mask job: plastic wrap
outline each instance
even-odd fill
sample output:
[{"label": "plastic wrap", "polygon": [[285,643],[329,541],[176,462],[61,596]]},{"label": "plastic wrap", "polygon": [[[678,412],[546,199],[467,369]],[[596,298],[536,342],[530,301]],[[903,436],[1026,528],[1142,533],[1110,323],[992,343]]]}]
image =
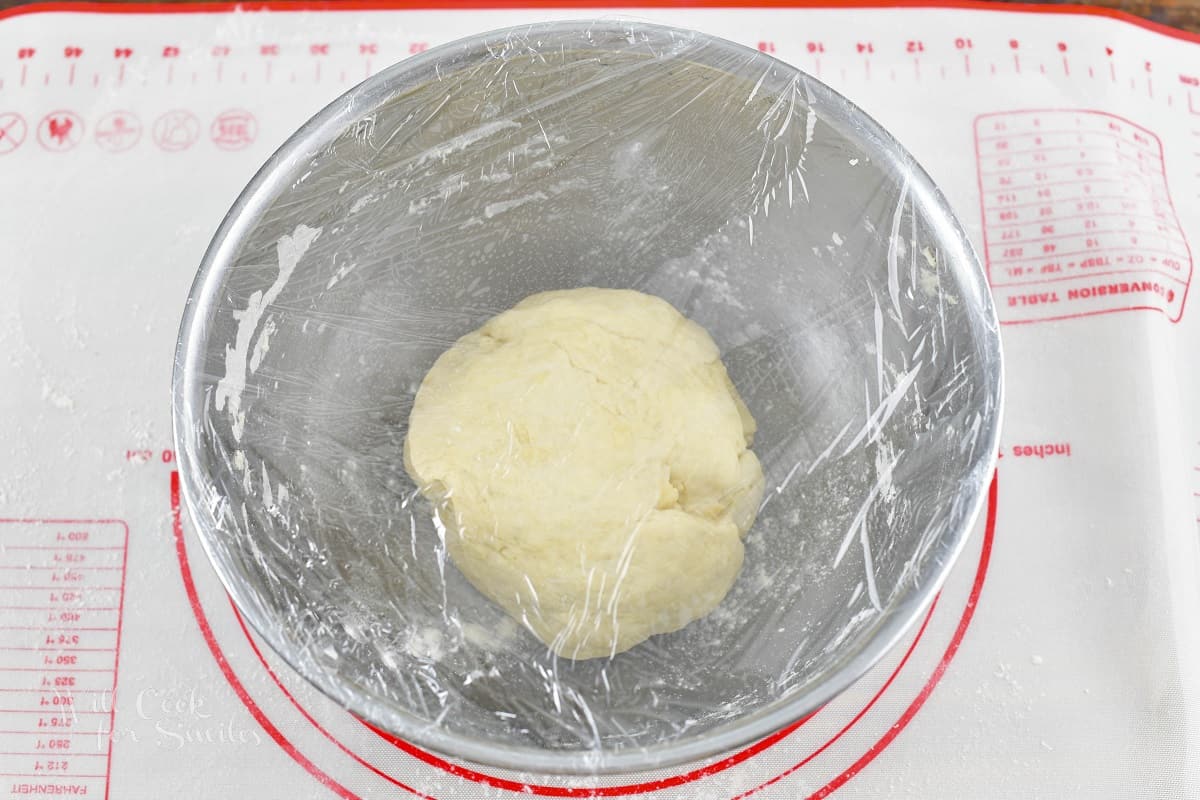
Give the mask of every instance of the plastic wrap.
[{"label": "plastic wrap", "polygon": [[[1001,393],[999,340],[989,292],[968,241],[928,178],[884,130],[823,84],[766,55],[694,33],[646,25],[607,22],[558,24],[498,32],[433,50],[367,80],[312,119],[266,164],[231,210],[210,246],[185,313],[177,359],[174,420],[186,504],[210,557],[242,614],[295,669],[358,716],[452,756],[519,769],[576,772],[644,769],[715,754],[781,727],[818,707],[874,664],[930,601],[972,526],[996,453]],[[464,335],[533,293],[586,286],[637,290],[660,297],[708,331],[758,427],[754,445],[767,486],[734,587],[713,614],[609,658],[574,661],[558,656],[470,584],[448,558],[434,508],[405,469],[403,451],[414,395],[434,361]]]}]

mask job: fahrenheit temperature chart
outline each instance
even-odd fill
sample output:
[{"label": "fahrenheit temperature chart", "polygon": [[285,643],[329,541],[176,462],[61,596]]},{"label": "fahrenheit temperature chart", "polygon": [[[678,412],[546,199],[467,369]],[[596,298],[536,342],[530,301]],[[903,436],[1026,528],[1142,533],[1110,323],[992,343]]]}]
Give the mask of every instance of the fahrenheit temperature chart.
[{"label": "fahrenheit temperature chart", "polygon": [[1002,322],[1028,322],[1139,308],[1160,310],[1175,322],[1181,317],[1192,270],[1192,259],[1170,198],[1160,141],[1151,131],[1115,115],[1089,110],[1051,110],[987,114],[976,119],[976,137],[989,276]]},{"label": "fahrenheit temperature chart", "polygon": [[0,649],[0,798],[54,795],[102,797],[106,794],[124,582],[127,529],[120,521],[0,521]]}]

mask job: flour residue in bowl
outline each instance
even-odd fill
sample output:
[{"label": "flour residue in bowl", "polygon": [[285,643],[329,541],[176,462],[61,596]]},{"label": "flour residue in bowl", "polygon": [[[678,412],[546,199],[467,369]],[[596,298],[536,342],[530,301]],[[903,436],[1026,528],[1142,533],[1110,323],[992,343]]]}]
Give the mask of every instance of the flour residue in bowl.
[{"label": "flour residue in bowl", "polygon": [[[301,224],[296,227],[291,235],[285,235],[278,240],[277,251],[279,269],[275,280],[266,292],[256,291],[249,298],[245,310],[232,312],[238,324],[233,347],[227,346],[225,356],[225,375],[218,381],[215,391],[216,409],[226,411],[230,418],[234,439],[240,442],[245,426],[245,417],[242,407],[242,399],[248,368],[252,372],[256,370],[269,344],[267,340],[260,340],[261,352],[257,350],[251,358],[251,341],[267,309],[283,290],[299,262],[322,229]],[[269,337],[268,331],[264,329],[264,336]]]}]

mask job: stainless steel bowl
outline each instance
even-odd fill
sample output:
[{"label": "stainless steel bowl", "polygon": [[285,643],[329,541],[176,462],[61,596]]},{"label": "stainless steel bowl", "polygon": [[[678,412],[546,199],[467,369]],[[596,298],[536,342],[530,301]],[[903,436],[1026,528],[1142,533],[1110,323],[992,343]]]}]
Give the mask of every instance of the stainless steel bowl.
[{"label": "stainless steel bowl", "polygon": [[[968,240],[930,179],[886,131],[827,86],[766,55],[697,33],[641,24],[551,23],[486,34],[429,51],[366,80],[314,117],[268,161],[230,210],[204,258],[182,321],[175,375],[175,432],[187,509],[212,563],[247,621],[299,673],[361,718],[430,749],[499,767],[559,773],[638,771],[710,756],[763,736],[816,709],[858,678],[896,642],[932,600],[973,526],[996,455],[1002,389],[999,332],[985,279]],[[560,661],[483,597],[448,563],[430,512],[403,470],[401,450],[414,391],[434,359],[458,337],[535,291],[588,285],[633,288],[660,295],[711,332],[760,427],[756,444],[769,485],[737,585],[713,615],[609,660]]]}]

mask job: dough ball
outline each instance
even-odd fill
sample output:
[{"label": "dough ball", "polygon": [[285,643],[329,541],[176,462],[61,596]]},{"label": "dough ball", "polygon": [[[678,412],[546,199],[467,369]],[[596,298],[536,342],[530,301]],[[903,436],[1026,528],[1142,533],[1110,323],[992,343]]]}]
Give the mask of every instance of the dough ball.
[{"label": "dough ball", "polygon": [[742,538],[754,520],[763,489],[761,465],[749,449],[756,424],[729,379],[712,337],[661,299],[634,291],[585,288],[534,294],[461,339],[435,362],[415,397],[405,449],[406,468],[423,493],[436,504],[451,560],[476,588],[525,625],[560,656],[581,659],[617,654],[656,634],[675,631],[715,609],[732,585],[744,560]]}]

